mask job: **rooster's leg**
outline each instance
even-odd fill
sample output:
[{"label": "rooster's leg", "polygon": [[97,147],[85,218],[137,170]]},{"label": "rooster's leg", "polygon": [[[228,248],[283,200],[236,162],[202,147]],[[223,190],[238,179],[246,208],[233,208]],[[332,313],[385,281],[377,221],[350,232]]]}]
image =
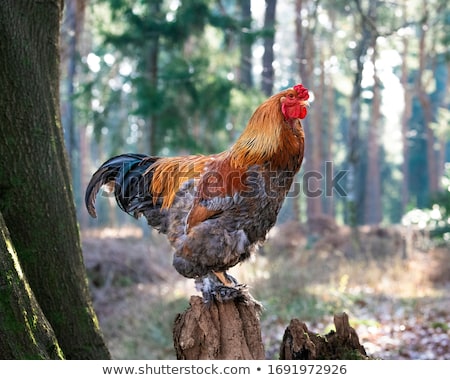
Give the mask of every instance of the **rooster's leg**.
[{"label": "rooster's leg", "polygon": [[246,284],[240,284],[230,275],[225,272],[217,272],[213,271],[208,274],[200,278],[196,279],[196,286],[197,290],[201,291],[205,302],[208,303],[214,300],[221,302],[224,302],[232,300],[237,300],[245,302],[248,298],[248,290]]},{"label": "rooster's leg", "polygon": [[221,281],[224,286],[229,287],[235,287],[236,284],[232,281],[228,278],[230,277],[225,273],[227,272],[217,272],[213,271],[212,273]]}]

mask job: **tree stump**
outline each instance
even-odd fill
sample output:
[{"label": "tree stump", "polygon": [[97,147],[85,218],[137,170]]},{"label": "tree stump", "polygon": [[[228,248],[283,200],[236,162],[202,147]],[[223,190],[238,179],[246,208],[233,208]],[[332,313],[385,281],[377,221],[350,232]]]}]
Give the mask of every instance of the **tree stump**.
[{"label": "tree stump", "polygon": [[243,302],[239,300],[220,302],[213,300],[206,305],[200,296],[190,296],[190,307],[175,319],[173,331],[174,343],[177,359],[193,360],[198,359],[227,359],[231,360],[246,359],[265,359],[264,349],[261,336],[260,319],[261,306],[252,299],[247,299]]},{"label": "tree stump", "polygon": [[323,336],[309,330],[305,324],[297,319],[292,319],[284,334],[280,349],[280,360],[315,360],[320,359],[331,360],[368,359],[365,348],[359,343],[359,339],[356,332],[349,324],[347,313],[343,313],[334,316],[334,322],[336,329]]}]

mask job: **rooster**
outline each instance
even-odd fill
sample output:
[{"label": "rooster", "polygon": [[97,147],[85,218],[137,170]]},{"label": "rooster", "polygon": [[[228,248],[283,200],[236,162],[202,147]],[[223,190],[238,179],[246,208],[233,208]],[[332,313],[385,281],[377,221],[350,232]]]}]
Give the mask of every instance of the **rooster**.
[{"label": "rooster", "polygon": [[167,236],[174,250],[173,265],[182,276],[196,279],[197,288],[201,291],[206,302],[212,299],[224,301],[241,297],[246,293],[246,287],[225,271],[248,258],[256,247],[264,241],[268,232],[274,225],[283,202],[295,176],[301,166],[304,153],[304,133],[300,119],[306,118],[309,94],[306,88],[299,84],[269,98],[255,110],[242,134],[228,150],[214,155],[196,155],[173,157],[160,157],[129,153],[113,157],[105,162],[93,175],[86,189],[85,202],[90,215],[96,218],[95,201],[98,192],[103,185],[114,193],[117,203],[122,210],[137,218],[144,215],[149,225]]}]

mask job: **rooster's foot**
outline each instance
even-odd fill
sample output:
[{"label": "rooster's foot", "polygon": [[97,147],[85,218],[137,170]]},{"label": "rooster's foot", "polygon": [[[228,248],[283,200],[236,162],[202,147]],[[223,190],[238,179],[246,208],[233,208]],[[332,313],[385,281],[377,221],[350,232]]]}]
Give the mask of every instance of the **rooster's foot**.
[{"label": "rooster's foot", "polygon": [[196,279],[196,287],[198,291],[202,292],[203,298],[207,304],[214,300],[221,302],[232,301],[247,302],[251,297],[248,292],[248,288],[246,284],[239,284],[236,279],[228,274],[224,273],[227,279],[227,285],[224,285],[215,274],[211,273],[203,277]]},{"label": "rooster's foot", "polygon": [[220,285],[215,287],[212,294],[215,299],[220,302],[232,301],[234,300],[240,302],[246,302],[248,295],[248,288],[246,284],[238,284],[234,287],[222,286]]}]

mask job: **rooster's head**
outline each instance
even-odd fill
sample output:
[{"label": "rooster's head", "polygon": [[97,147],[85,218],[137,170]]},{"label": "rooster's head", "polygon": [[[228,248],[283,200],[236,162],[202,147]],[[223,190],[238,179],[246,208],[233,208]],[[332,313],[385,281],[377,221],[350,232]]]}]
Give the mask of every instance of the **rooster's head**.
[{"label": "rooster's head", "polygon": [[281,105],[281,110],[286,120],[298,119],[302,119],[306,117],[307,113],[307,109],[309,96],[308,89],[301,84],[297,84],[292,88],[286,90],[280,99]]}]

